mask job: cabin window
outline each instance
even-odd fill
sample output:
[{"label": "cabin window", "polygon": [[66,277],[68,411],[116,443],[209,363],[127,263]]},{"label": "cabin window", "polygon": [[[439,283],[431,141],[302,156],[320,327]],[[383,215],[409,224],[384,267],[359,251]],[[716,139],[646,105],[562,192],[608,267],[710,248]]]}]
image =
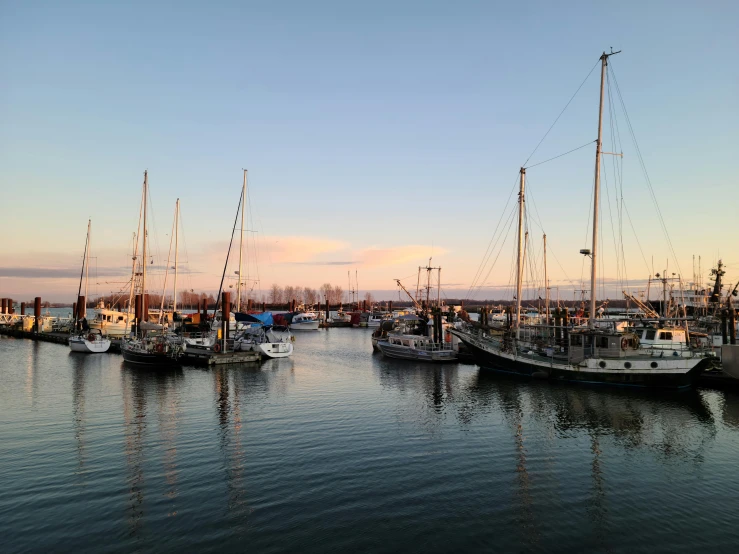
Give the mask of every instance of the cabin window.
[{"label": "cabin window", "polygon": [[660,333],[660,339],[665,340],[672,340],[672,332],[667,332],[663,331],[661,332]]},{"label": "cabin window", "polygon": [[571,338],[571,345],[574,346],[582,346],[582,336],[578,335],[572,335]]},{"label": "cabin window", "polygon": [[608,337],[598,337],[597,340],[597,346],[600,348],[608,348],[609,344],[608,343]]},{"label": "cabin window", "polygon": [[654,340],[656,335],[656,331],[653,329],[649,329],[645,331],[645,334],[644,339],[647,340]]}]

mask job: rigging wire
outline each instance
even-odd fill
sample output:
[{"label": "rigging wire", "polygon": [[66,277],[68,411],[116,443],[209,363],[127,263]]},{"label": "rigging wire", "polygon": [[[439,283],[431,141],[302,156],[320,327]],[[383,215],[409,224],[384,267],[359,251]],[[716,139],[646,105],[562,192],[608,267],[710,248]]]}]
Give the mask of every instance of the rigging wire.
[{"label": "rigging wire", "polygon": [[623,109],[625,118],[632,140],[634,144],[638,159],[646,181],[650,195],[656,210],[661,227],[665,236],[666,241],[671,252],[680,274],[682,274],[678,259],[668,232],[667,227],[665,222],[657,200],[656,195],[637,141],[635,133],[628,114],[612,64],[609,64],[609,70],[612,74],[619,101]]},{"label": "rigging wire", "polygon": [[504,216],[512,197],[518,182],[518,174],[517,177],[513,184],[507,200],[489,243],[485,253],[474,276],[467,294],[466,299],[470,299],[481,275],[487,265],[488,262],[500,237],[496,241],[496,237]]},{"label": "rigging wire", "polygon": [[557,159],[591,145],[598,141],[597,140],[590,141],[580,146],[568,151],[548,159],[529,166],[525,166],[525,169],[530,169]]},{"label": "rigging wire", "polygon": [[[480,289],[487,280],[496,264],[502,250],[506,242],[512,226],[511,224],[507,224],[508,229],[498,251],[498,252],[485,277],[480,283],[477,287],[477,291],[481,290]],[[514,205],[510,215],[506,221],[512,221],[517,211],[516,206]],[[469,293],[467,298],[470,298]],[[491,251],[492,256],[493,251]]]},{"label": "rigging wire", "polygon": [[523,164],[524,168],[528,162],[535,153],[554,127],[576,96],[590,76],[597,65],[601,63],[600,59],[598,59],[577,89],[573,94],[565,106],[549,128],[545,134]]}]

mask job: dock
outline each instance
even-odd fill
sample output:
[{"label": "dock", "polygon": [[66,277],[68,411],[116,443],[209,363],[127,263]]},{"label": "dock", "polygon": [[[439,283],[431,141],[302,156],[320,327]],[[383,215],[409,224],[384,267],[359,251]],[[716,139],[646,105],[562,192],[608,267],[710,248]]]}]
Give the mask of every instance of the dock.
[{"label": "dock", "polygon": [[252,351],[226,352],[215,353],[208,351],[186,351],[180,359],[184,365],[195,365],[206,366],[232,364],[257,363],[261,361],[261,353]]}]

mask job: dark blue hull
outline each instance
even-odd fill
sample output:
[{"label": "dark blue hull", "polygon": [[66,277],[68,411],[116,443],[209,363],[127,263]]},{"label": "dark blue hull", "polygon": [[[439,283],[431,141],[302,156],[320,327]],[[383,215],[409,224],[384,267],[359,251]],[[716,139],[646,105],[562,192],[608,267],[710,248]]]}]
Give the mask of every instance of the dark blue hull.
[{"label": "dark blue hull", "polygon": [[530,363],[525,359],[520,358],[513,360],[507,357],[498,355],[476,346],[473,342],[466,340],[464,336],[458,335],[471,354],[476,364],[483,369],[530,377],[534,376],[560,382],[572,382],[590,384],[652,388],[682,389],[692,387],[701,373],[710,367],[711,361],[708,357],[701,360],[687,372],[681,372],[667,373],[663,372],[645,373],[631,373],[622,371],[602,372],[595,372],[584,369],[573,369],[558,367],[554,365],[547,367]]}]

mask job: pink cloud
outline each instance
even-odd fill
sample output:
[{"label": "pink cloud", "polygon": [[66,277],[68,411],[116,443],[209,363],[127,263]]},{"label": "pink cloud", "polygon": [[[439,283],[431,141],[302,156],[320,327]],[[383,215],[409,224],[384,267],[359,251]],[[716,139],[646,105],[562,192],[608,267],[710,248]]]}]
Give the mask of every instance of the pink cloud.
[{"label": "pink cloud", "polygon": [[[427,259],[432,251],[429,245],[405,245],[385,248],[372,247],[361,250],[357,257],[361,265],[368,266],[386,266],[402,264]],[[446,253],[445,249],[436,247],[433,251],[434,256]]]}]

